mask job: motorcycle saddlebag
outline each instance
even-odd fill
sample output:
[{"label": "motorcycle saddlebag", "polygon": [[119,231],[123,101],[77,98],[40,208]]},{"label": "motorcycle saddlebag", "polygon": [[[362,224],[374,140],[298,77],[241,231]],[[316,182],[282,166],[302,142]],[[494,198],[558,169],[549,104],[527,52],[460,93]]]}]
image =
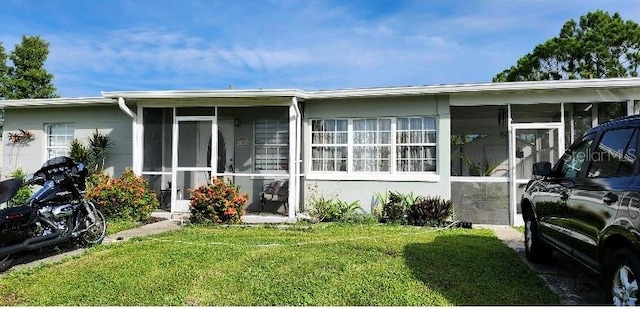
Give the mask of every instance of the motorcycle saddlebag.
[{"label": "motorcycle saddlebag", "polygon": [[0,231],[7,227],[7,225],[12,226],[17,225],[24,224],[29,222],[32,214],[33,209],[27,205],[5,208],[0,210]]},{"label": "motorcycle saddlebag", "polygon": [[[4,229],[6,224],[12,225],[25,223],[29,221],[32,213],[32,208],[27,205],[16,206],[14,207],[8,207],[5,205],[0,206],[0,230]],[[5,203],[15,196],[23,181],[19,179],[9,179],[0,182],[0,203]]]}]

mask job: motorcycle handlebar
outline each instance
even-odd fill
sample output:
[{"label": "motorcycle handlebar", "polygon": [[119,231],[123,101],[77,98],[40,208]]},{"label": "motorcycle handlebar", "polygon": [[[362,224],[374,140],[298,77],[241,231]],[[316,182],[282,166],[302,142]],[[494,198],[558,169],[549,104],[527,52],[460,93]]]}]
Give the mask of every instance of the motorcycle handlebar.
[{"label": "motorcycle handlebar", "polygon": [[39,185],[43,185],[45,181],[46,180],[42,177],[35,177],[31,179],[24,183],[24,185],[32,185],[36,184]]}]

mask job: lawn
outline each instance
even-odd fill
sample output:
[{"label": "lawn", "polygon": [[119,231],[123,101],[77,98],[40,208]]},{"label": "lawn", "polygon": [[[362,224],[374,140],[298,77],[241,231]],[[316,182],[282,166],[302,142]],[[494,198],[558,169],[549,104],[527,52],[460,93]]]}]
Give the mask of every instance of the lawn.
[{"label": "lawn", "polygon": [[0,278],[0,304],[27,306],[39,305],[96,306],[140,305],[144,306],[193,305],[203,306],[244,305],[384,305],[389,306],[539,304],[557,304],[559,300],[531,270],[524,265],[514,251],[505,246],[489,229],[461,229],[439,230],[399,226],[383,226],[295,225],[286,229],[273,227],[186,227],[181,230],[115,244],[98,246],[83,255],[57,264],[24,271],[11,272]]}]

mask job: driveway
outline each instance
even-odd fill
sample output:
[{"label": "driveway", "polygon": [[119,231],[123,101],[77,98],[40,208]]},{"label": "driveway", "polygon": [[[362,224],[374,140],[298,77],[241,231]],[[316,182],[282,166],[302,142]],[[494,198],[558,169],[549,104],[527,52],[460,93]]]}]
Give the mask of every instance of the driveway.
[{"label": "driveway", "polygon": [[597,277],[559,254],[554,253],[553,259],[549,263],[543,264],[537,264],[531,263],[525,258],[524,239],[524,235],[520,232],[508,226],[481,226],[493,229],[496,236],[516,252],[525,263],[545,281],[550,288],[560,296],[563,305],[592,305],[601,304],[604,297]]}]

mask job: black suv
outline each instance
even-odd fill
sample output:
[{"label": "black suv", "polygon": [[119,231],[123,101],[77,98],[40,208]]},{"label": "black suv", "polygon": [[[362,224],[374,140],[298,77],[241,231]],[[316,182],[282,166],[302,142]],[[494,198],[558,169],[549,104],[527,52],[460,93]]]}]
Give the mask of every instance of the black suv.
[{"label": "black suv", "polygon": [[542,262],[550,256],[552,248],[562,252],[602,277],[607,301],[617,305],[634,305],[639,297],[640,271],[640,163],[637,159],[640,136],[640,116],[629,116],[613,120],[591,129],[572,145],[553,167],[549,162],[535,163],[533,167],[535,178],[528,183],[522,197],[521,204],[525,228],[525,245],[526,257],[533,262]]}]

